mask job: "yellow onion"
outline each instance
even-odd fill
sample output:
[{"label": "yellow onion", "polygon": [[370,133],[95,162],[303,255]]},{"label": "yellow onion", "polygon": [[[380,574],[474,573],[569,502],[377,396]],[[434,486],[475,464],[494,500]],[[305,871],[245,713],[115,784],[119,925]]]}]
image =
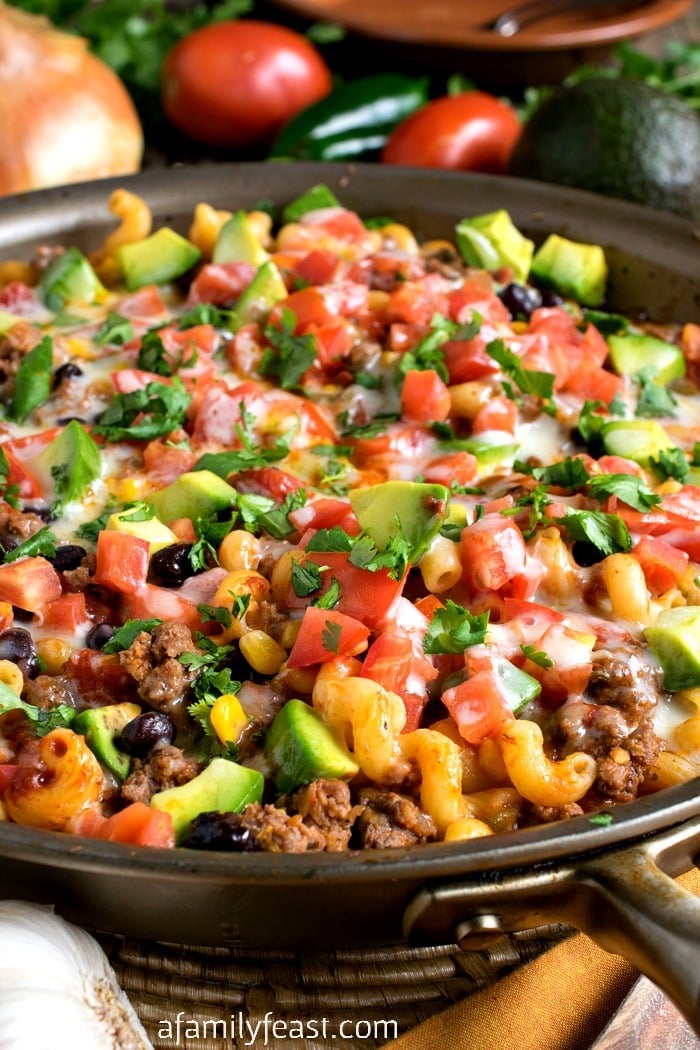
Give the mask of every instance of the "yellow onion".
[{"label": "yellow onion", "polygon": [[57,30],[47,19],[9,7],[0,1],[0,195],[134,172],[140,167],[143,149],[142,129],[132,100],[118,76],[88,49],[86,40]]}]

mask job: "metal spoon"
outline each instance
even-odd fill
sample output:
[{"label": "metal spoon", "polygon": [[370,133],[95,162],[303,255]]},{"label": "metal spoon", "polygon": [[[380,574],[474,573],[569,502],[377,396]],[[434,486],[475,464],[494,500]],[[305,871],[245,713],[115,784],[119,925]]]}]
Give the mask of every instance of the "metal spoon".
[{"label": "metal spoon", "polygon": [[525,0],[527,1],[511,8],[481,27],[505,37],[513,36],[527,26],[546,17],[560,13],[605,7],[622,10],[639,5],[639,0]]}]

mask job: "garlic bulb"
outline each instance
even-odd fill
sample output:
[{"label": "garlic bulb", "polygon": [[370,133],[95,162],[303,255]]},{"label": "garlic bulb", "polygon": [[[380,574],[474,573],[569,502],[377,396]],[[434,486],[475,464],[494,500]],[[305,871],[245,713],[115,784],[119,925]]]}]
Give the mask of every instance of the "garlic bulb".
[{"label": "garlic bulb", "polygon": [[88,49],[86,40],[57,30],[46,18],[28,14],[0,2],[0,195],[133,172],[139,169],[143,150],[142,128],[133,103],[120,78]]},{"label": "garlic bulb", "polygon": [[0,969],[0,1050],[154,1050],[133,1008],[119,986],[102,948],[91,935],[54,914],[51,908],[19,901],[1,901],[0,906],[0,943],[3,947]]}]

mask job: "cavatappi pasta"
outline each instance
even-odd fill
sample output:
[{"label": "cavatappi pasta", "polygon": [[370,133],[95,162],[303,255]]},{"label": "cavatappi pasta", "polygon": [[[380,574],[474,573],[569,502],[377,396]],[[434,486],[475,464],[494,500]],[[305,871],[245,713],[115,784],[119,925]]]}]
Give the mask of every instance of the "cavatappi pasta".
[{"label": "cavatappi pasta", "polygon": [[700,456],[699,326],[657,325],[595,309],[499,268],[479,269],[461,240],[420,243],[410,228],[393,221],[367,223],[319,187],[276,215],[198,201],[186,237],[154,222],[147,200],[119,189],[105,205],[119,224],[91,256],[69,246],[46,246],[32,259],[0,260],[0,808],[2,819],[37,828],[153,846],[239,850],[338,850],[460,841],[585,814],[604,821],[619,804],[697,776],[700,771]]}]

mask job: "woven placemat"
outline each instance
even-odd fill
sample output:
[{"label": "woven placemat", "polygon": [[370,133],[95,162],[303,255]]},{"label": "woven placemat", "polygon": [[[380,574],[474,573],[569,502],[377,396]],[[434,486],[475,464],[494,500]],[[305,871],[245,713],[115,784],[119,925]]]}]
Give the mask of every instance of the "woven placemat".
[{"label": "woven placemat", "polygon": [[485,950],[464,952],[456,947],[386,948],[319,953],[185,946],[107,936],[99,938],[119,979],[157,1050],[171,1050],[178,1046],[193,1050],[224,1050],[241,1047],[318,1050],[341,1046],[346,1050],[371,1050],[385,1045],[439,1011],[492,984],[569,936],[574,931],[561,923],[505,936]]}]

